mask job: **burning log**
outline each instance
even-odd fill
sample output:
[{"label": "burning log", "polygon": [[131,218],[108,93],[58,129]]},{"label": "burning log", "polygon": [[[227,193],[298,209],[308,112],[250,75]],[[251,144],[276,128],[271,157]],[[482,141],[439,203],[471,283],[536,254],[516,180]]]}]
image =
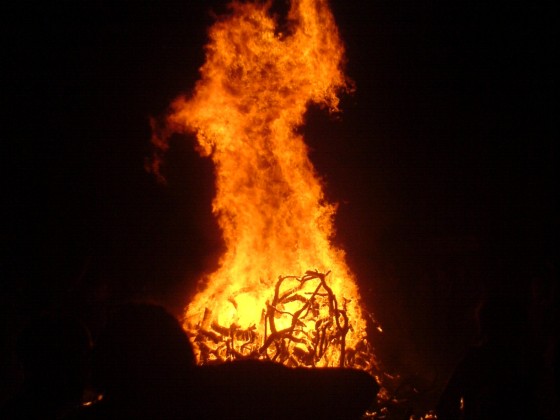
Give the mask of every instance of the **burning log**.
[{"label": "burning log", "polygon": [[[347,300],[339,304],[337,297],[327,282],[328,272],[307,271],[303,277],[289,276],[279,277],[274,289],[274,295],[262,311],[263,333],[259,333],[256,324],[244,329],[234,323],[228,326],[219,325],[215,320],[207,327],[205,321],[211,317],[211,312],[207,309],[202,323],[193,331],[188,330],[202,365],[236,360],[249,359],[267,360],[293,367],[352,366],[371,372],[371,350],[365,340],[354,347],[349,347],[346,341],[347,334],[351,328],[346,308]],[[236,306],[235,298],[231,297],[230,301]]]}]

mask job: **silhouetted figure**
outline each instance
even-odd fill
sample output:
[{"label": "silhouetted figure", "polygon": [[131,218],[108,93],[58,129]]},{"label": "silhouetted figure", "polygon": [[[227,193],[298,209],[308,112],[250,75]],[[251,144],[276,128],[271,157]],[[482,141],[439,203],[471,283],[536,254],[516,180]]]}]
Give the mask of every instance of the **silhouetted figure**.
[{"label": "silhouetted figure", "polygon": [[85,409],[80,413],[79,418],[111,419],[170,419],[189,418],[185,414],[189,407],[189,389],[194,363],[194,354],[188,338],[176,319],[161,307],[147,304],[130,304],[120,307],[110,318],[94,349],[92,378],[93,384],[102,396],[102,400]]},{"label": "silhouetted figure", "polygon": [[46,315],[28,325],[22,333],[18,341],[17,353],[23,370],[24,380],[21,392],[5,404],[0,411],[0,419],[57,419],[62,418],[76,410],[80,406],[85,388],[88,380],[91,339],[88,329],[76,319],[54,315]]},{"label": "silhouetted figure", "polygon": [[458,366],[440,400],[438,407],[439,419],[495,419],[516,418],[523,419],[534,418],[535,412],[533,389],[534,384],[531,365],[530,350],[531,345],[527,331],[526,305],[520,300],[505,296],[495,295],[487,299],[480,309],[479,320],[482,337],[481,345],[470,348],[463,360]]},{"label": "silhouetted figure", "polygon": [[118,310],[108,323],[105,331],[96,343],[93,360],[93,383],[103,396],[101,401],[81,411],[77,419],[252,419],[358,419],[374,401],[379,388],[374,379],[365,372],[347,369],[291,369],[278,364],[253,360],[240,361],[211,366],[195,367],[193,351],[185,333],[177,321],[160,307],[149,305],[126,305]]}]

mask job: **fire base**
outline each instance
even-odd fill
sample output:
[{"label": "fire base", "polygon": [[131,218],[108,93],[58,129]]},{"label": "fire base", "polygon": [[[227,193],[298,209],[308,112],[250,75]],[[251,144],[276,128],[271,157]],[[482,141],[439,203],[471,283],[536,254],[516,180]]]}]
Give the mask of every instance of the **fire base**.
[{"label": "fire base", "polygon": [[[358,339],[348,315],[348,301],[343,299],[341,303],[325,279],[329,273],[324,274],[314,271],[308,271],[303,277],[289,276],[279,277],[274,289],[273,297],[263,309],[259,325],[253,324],[244,329],[234,322],[228,326],[220,325],[210,310],[206,309],[202,322],[192,327],[186,326],[187,332],[192,340],[199,363],[205,365],[245,359],[265,360],[291,367],[350,367],[371,372],[373,368],[373,352],[365,337]],[[237,308],[237,303],[233,297],[228,300]]]}]

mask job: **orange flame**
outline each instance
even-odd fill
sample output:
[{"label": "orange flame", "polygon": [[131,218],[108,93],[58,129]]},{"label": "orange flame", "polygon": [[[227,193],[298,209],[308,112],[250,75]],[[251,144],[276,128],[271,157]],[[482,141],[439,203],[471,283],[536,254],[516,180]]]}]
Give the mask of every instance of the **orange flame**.
[{"label": "orange flame", "polygon": [[[205,63],[200,70],[201,76],[191,98],[180,97],[172,105],[166,121],[166,135],[154,136],[153,143],[165,150],[170,132],[195,132],[202,156],[210,156],[215,165],[217,194],[213,202],[213,211],[223,232],[226,250],[219,263],[219,269],[206,278],[204,287],[187,306],[184,327],[193,338],[210,325],[223,330],[239,329],[249,331],[257,339],[248,350],[239,346],[237,354],[247,354],[260,346],[267,335],[265,313],[272,303],[279,275],[306,273],[311,269],[330,273],[326,279],[348,321],[345,345],[347,349],[362,348],[373,359],[366,337],[366,326],[354,277],[345,261],[344,252],[331,244],[335,205],[326,202],[321,183],[309,159],[303,137],[296,132],[310,103],[316,103],[337,112],[339,101],[336,92],[349,86],[341,68],[344,48],[326,0],[292,0],[287,17],[287,32],[279,32],[277,20],[269,14],[271,3],[231,3],[229,15],[219,18],[210,30]],[[317,291],[317,284],[290,277],[282,279],[283,293],[293,292],[300,296],[325,296]],[[299,301],[295,298],[275,309],[275,328],[289,328]],[[333,348],[313,362],[314,366],[338,366],[341,348]],[[312,336],[318,327],[318,320],[307,319],[298,325],[299,333]],[[317,317],[332,310],[327,303],[314,303]],[[194,342],[200,363],[202,349]],[[353,364],[348,360],[339,363],[344,366]]]}]

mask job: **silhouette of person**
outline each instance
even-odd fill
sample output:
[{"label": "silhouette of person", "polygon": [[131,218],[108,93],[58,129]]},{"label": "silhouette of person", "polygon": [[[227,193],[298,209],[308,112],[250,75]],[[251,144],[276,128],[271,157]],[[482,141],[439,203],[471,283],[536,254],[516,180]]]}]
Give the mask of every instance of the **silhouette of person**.
[{"label": "silhouette of person", "polygon": [[479,321],[482,340],[480,345],[471,348],[456,369],[443,393],[438,406],[438,419],[487,419],[510,418],[532,418],[534,414],[534,399],[532,393],[532,385],[533,381],[530,363],[530,341],[527,332],[526,305],[521,301],[510,296],[496,294],[491,296],[482,304],[479,314]]},{"label": "silhouette of person", "polygon": [[374,379],[364,372],[345,369],[292,369],[270,362],[247,360],[195,368],[194,353],[187,336],[175,318],[158,306],[142,304],[129,304],[118,309],[108,322],[106,328],[94,347],[92,379],[95,387],[104,396],[101,401],[83,409],[74,419],[184,419],[188,418],[207,419],[221,418],[236,419],[307,419],[314,417],[326,419],[359,418],[375,398],[379,388]]},{"label": "silhouette of person", "polygon": [[102,401],[87,407],[76,417],[85,419],[96,418],[164,419],[185,418],[185,414],[189,407],[189,387],[195,360],[193,350],[187,336],[176,319],[162,307],[149,304],[127,304],[118,308],[110,318],[94,348],[92,366],[92,382],[94,387],[102,396]]},{"label": "silhouette of person", "polygon": [[61,418],[78,409],[87,383],[89,371],[89,359],[91,347],[91,337],[88,329],[80,322],[74,318],[52,314],[47,314],[31,322],[22,332],[18,340],[17,353],[23,372],[23,384],[20,392],[0,409],[0,419],[54,419]]}]

